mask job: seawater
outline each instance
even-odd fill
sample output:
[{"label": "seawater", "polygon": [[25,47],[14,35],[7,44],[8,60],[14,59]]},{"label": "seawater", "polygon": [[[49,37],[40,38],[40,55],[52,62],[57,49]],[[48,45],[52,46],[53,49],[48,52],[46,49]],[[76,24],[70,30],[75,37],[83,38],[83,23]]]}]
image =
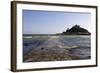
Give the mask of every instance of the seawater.
[{"label": "seawater", "polygon": [[[69,54],[80,57],[84,59],[85,58],[90,58],[91,56],[91,36],[89,35],[61,35],[57,36],[23,36],[23,55],[24,55],[28,53],[33,49],[35,49],[39,46],[43,45],[44,44],[47,48],[48,46],[43,43],[45,42],[49,39],[54,39],[56,44],[57,42],[58,44],[58,45],[62,47],[63,49],[63,47],[68,48],[70,48]],[[49,47],[53,45],[53,46],[55,45],[53,44],[54,42],[52,44],[52,41],[51,40],[49,45],[49,42],[46,43],[50,46]],[[75,47],[77,48],[72,48]]]}]

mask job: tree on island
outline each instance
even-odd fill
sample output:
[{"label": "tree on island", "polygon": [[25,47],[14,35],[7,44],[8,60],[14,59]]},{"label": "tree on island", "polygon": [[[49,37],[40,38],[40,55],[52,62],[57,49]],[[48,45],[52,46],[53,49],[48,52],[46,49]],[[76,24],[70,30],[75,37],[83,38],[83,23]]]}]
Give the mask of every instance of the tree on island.
[{"label": "tree on island", "polygon": [[69,28],[64,32],[61,34],[65,35],[70,34],[83,35],[90,35],[91,33],[87,30],[86,29],[81,27],[78,25],[74,25],[73,27],[69,29]]}]

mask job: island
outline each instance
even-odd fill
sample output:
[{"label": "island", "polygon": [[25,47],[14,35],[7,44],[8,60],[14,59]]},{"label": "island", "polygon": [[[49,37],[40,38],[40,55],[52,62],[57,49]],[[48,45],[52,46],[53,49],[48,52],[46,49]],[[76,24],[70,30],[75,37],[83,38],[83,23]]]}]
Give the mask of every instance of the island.
[{"label": "island", "polygon": [[78,25],[74,25],[74,26],[69,29],[69,28],[64,32],[60,33],[63,35],[90,35],[91,34],[87,29],[83,28]]}]

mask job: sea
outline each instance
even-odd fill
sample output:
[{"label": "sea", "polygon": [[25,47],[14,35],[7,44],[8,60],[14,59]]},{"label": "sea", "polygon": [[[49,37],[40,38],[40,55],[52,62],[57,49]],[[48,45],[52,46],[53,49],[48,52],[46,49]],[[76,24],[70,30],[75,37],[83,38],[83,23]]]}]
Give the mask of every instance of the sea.
[{"label": "sea", "polygon": [[37,35],[33,36],[35,35],[31,35],[27,36],[23,36],[23,56],[27,54],[33,50],[34,49],[38,49],[36,48],[43,46],[41,47],[50,48],[57,46],[59,46],[57,47],[62,49],[65,48],[67,49],[68,47],[69,51],[69,54],[72,55],[77,56],[75,57],[80,57],[80,59],[90,59],[91,57],[91,36],[89,35],[55,35],[57,36],[53,35],[52,36],[48,35],[45,36],[44,34],[44,36],[42,35],[43,36],[39,35],[41,36]]}]

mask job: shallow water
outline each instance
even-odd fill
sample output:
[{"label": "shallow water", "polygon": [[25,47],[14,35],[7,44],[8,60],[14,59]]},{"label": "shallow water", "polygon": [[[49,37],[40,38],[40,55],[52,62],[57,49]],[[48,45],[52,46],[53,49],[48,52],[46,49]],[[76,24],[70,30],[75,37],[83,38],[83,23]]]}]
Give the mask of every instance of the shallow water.
[{"label": "shallow water", "polygon": [[[28,54],[29,53],[34,49],[34,52],[36,48],[36,50],[40,48],[46,49],[44,48],[48,49],[53,48],[54,49],[55,48],[57,52],[58,52],[60,55],[61,49],[65,48],[69,49],[69,55],[79,57],[81,59],[89,59],[91,56],[91,51],[90,46],[91,48],[91,44],[90,41],[91,43],[90,36],[88,35],[68,35],[64,36],[66,35],[63,35],[59,36],[26,36],[28,37],[24,36],[23,39],[23,56]],[[59,49],[58,50],[60,51],[57,51],[57,48],[61,48]],[[26,38],[29,37],[31,38]]]}]

